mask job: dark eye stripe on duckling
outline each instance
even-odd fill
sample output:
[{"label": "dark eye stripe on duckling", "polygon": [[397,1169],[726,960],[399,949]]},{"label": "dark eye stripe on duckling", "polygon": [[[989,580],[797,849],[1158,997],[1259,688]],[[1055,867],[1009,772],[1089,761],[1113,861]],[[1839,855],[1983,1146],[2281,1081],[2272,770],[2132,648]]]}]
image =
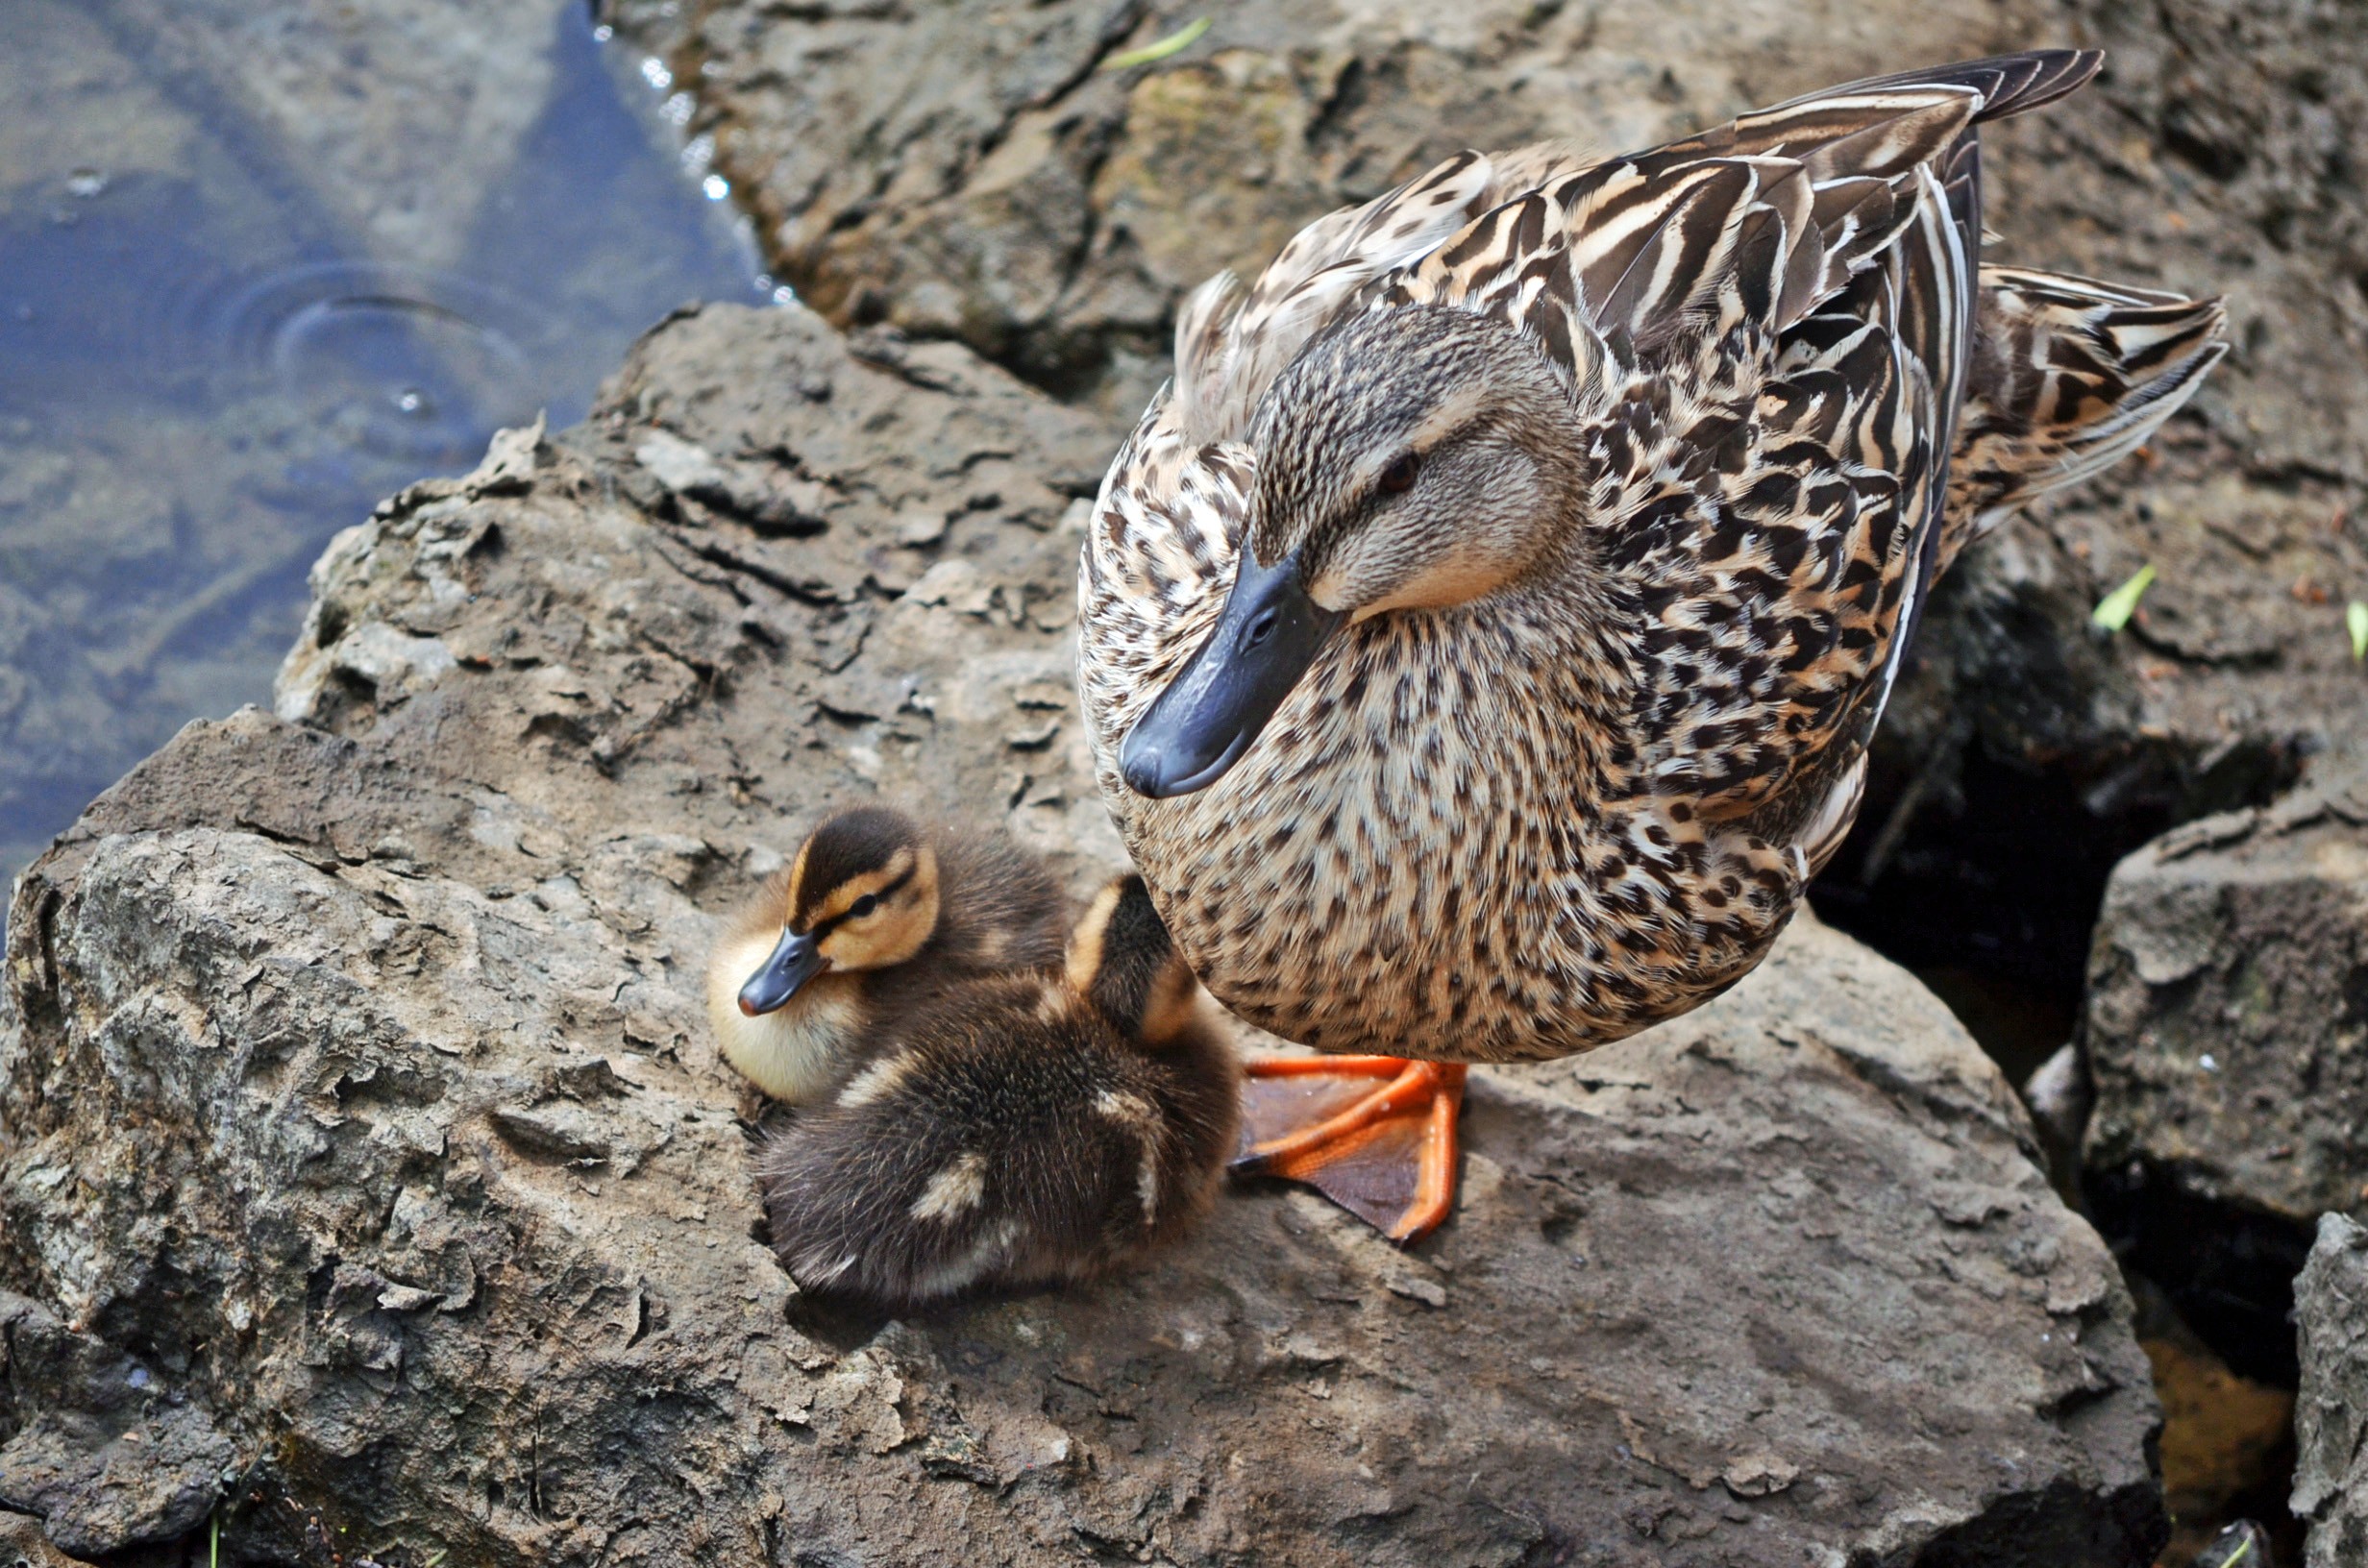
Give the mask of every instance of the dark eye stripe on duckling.
[{"label": "dark eye stripe on duckling", "polygon": [[804,933],[819,940],[849,919],[863,918],[913,881],[919,865],[909,851],[900,851],[897,861],[881,872],[874,873],[833,889],[824,907],[828,911],[813,920]]}]

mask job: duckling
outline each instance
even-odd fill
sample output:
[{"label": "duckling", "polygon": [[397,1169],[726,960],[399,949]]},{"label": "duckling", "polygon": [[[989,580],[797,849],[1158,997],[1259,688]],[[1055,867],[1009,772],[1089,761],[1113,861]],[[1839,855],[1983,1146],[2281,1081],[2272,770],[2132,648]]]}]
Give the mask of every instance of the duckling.
[{"label": "duckling", "polygon": [[947,992],[833,1097],[775,1135],[760,1156],[759,1177],[777,1251],[802,1288],[904,1311],[976,1289],[1056,1283],[1098,1275],[1173,1237],[1207,1208],[1237,1136],[1238,1066],[1139,878],[1128,874],[1105,886],[1073,931],[1063,971],[979,976]]},{"label": "duckling", "polygon": [[903,1020],[950,990],[992,972],[1049,968],[1061,960],[1060,891],[1048,869],[999,835],[922,826],[891,807],[865,806],[837,813],[813,829],[787,870],[774,878],[733,924],[711,957],[706,987],[709,1017],[725,1058],[765,1094],[797,1105],[826,1097],[899,1030]]},{"label": "duckling", "polygon": [[[1304,1176],[1410,1240],[1448,1212],[1463,1062],[1537,1060],[1591,1049],[1704,1003],[1760,963],[1858,812],[1868,745],[1933,583],[1962,546],[2017,505],[2117,461],[2187,400],[2226,349],[2221,303],[1984,265],[1980,127],[2074,92],[2099,69],[2096,51],[2047,50],[1905,73],[1810,95],[1655,150],[1594,161],[1555,146],[1458,155],[1395,190],[1302,230],[1246,294],[1221,275],[1179,313],[1175,375],[1114,459],[1088,526],[1080,571],[1080,689],[1101,793],[1180,949],[1218,999],[1252,1023],[1325,1051],[1384,1053],[1323,1066],[1250,1065],[1279,1109],[1253,1108],[1249,1163]],[[1421,1167],[1391,1183],[1334,1180],[1341,1158],[1386,1147]]]}]

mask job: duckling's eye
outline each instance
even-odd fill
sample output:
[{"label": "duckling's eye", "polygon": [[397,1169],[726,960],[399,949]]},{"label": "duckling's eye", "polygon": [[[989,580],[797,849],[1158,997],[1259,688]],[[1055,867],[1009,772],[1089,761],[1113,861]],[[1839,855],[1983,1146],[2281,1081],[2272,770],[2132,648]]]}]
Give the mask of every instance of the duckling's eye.
[{"label": "duckling's eye", "polygon": [[1379,474],[1378,482],[1380,490],[1390,494],[1403,493],[1412,487],[1418,478],[1419,467],[1419,455],[1413,452],[1405,452],[1395,458]]},{"label": "duckling's eye", "polygon": [[879,903],[876,895],[867,894],[854,901],[847,912],[849,917],[854,919],[862,919],[874,913]]}]

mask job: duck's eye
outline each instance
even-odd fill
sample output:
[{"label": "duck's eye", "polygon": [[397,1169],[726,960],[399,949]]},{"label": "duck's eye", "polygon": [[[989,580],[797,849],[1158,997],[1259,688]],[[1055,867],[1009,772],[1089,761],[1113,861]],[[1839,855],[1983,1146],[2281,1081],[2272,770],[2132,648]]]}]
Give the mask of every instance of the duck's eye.
[{"label": "duck's eye", "polygon": [[1394,494],[1403,493],[1412,487],[1418,474],[1420,457],[1412,451],[1400,454],[1382,470],[1378,479],[1379,488],[1385,493]]},{"label": "duck's eye", "polygon": [[877,895],[866,894],[855,901],[847,912],[850,918],[862,919],[874,913],[878,904]]}]

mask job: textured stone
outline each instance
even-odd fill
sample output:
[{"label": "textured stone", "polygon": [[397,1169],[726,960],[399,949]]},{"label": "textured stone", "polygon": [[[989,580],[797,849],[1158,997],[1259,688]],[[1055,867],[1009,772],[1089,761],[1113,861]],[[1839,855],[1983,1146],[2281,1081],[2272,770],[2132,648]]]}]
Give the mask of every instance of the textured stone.
[{"label": "textured stone", "polygon": [[0,1564],[8,1568],[89,1568],[83,1560],[70,1557],[51,1545],[42,1532],[39,1521],[29,1515],[0,1509]]},{"label": "textured stone", "polygon": [[2303,1378],[2295,1420],[2299,1452],[2291,1507],[2311,1524],[2304,1568],[2349,1568],[2368,1558],[2368,1230],[2338,1213],[2320,1219],[2316,1244],[2295,1286]]},{"label": "textured stone", "polygon": [[[1607,149],[1646,144],[1755,105],[1911,61],[1985,54],[2021,42],[2042,9],[2026,1],[2001,14],[1883,2],[1789,7],[1688,0],[1642,11],[1488,0],[1446,10],[1420,0],[1229,0],[1191,6],[1069,0],[1021,7],[827,5],[789,20],[763,0],[728,0],[695,10],[627,0],[611,11],[623,32],[664,57],[701,104],[691,129],[713,138],[715,164],[753,207],[778,273],[839,323],[883,321],[917,334],[958,337],[1040,381],[1092,394],[1127,418],[1162,374],[1175,301],[1220,268],[1256,269],[1315,214],[1378,193],[1454,150],[1566,135]],[[1149,65],[1109,71],[1111,58],[1206,16],[1208,29],[1191,47]]]},{"label": "textured stone", "polygon": [[2209,816],[2162,838],[2123,861],[2110,882],[2092,954],[2083,1041],[2096,1098],[2085,1134],[2085,1164],[2107,1171],[2137,1160],[2194,1195],[2308,1224],[2323,1211],[2368,1207],[2368,780],[2353,774],[2295,792],[2271,809]]},{"label": "textured stone", "polygon": [[[329,551],[279,709],[193,726],[112,791],[18,885],[0,1017],[0,1283],[171,1372],[236,1451],[224,1550],[310,1563],[339,1541],[475,1564],[1057,1562],[1087,1555],[1194,1563],[2015,1564],[2136,1568],[2163,1537],[2147,1446],[2158,1414],[2111,1258],[2046,1187],[2030,1124],[1996,1070],[1929,994],[1852,941],[1805,919],[1759,974],[1698,1015],[1591,1057],[1473,1076],[1462,1210],[1432,1243],[1403,1254],[1304,1190],[1240,1188],[1200,1234],[1140,1272],[1087,1290],[979,1303],[900,1323],[848,1318],[801,1299],[763,1245],[738,1090],[702,1028],[698,973],[720,915],[820,811],[880,790],[1005,822],[1083,889],[1118,860],[1069,704],[1074,533],[1103,452],[1098,429],[951,346],[838,339],[810,314],[707,309],[658,330],[575,432],[509,431],[473,477],[413,487]],[[789,539],[667,484],[637,457],[661,430],[765,481],[808,483],[820,532]],[[9,1407],[0,1440],[61,1413],[39,1399]]]},{"label": "textured stone", "polygon": [[0,1506],[41,1517],[45,1536],[60,1549],[80,1556],[112,1555],[136,1546],[173,1541],[204,1521],[215,1506],[232,1472],[233,1445],[181,1390],[152,1368],[90,1334],[77,1331],[31,1300],[0,1290],[0,1430],[14,1429],[0,1449]]}]

